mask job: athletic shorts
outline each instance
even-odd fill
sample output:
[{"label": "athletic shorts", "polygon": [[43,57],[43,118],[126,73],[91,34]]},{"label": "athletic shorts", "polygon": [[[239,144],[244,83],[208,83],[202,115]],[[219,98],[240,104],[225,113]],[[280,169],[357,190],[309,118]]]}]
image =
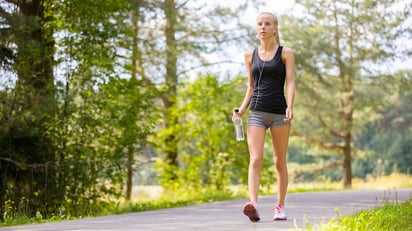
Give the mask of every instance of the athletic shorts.
[{"label": "athletic shorts", "polygon": [[257,126],[262,127],[266,129],[275,127],[286,126],[291,126],[291,122],[284,122],[285,115],[283,114],[278,114],[259,111],[254,110],[250,110],[248,120],[248,126]]}]

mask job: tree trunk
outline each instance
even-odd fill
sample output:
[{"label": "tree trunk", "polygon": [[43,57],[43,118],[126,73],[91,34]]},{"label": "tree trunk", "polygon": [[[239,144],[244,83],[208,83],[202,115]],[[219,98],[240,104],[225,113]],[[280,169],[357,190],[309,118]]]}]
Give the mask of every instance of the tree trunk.
[{"label": "tree trunk", "polygon": [[351,188],[352,186],[352,177],[351,158],[351,136],[352,135],[348,134],[345,139],[345,143],[343,153],[344,156],[343,161],[343,180],[344,188]]},{"label": "tree trunk", "polygon": [[[138,79],[138,75],[142,75],[143,72],[141,64],[142,64],[141,59],[141,54],[138,48],[139,23],[140,13],[140,8],[142,4],[142,0],[136,0],[132,2],[134,11],[133,9],[130,13],[131,21],[131,29],[133,38],[132,43],[132,66],[133,66],[131,74],[131,79],[134,80]],[[128,150],[127,159],[127,168],[126,191],[126,199],[128,202],[131,198],[133,185],[133,174],[134,170],[133,167],[135,160],[133,151]]]},{"label": "tree trunk", "polygon": [[45,211],[50,208],[55,206],[55,202],[61,199],[61,183],[57,178],[59,169],[55,168],[57,159],[52,138],[54,132],[51,128],[56,110],[55,89],[53,72],[54,64],[54,46],[53,27],[49,22],[54,18],[44,16],[49,4],[48,0],[34,0],[30,1],[7,1],[16,6],[19,12],[9,15],[13,19],[7,21],[12,29],[13,34],[10,38],[15,54],[13,62],[13,70],[18,77],[14,91],[15,97],[13,112],[16,119],[10,121],[10,131],[4,136],[9,138],[9,154],[13,159],[21,161],[10,174],[15,182],[9,181],[6,190],[10,192],[10,198],[16,203],[23,198],[27,198],[30,204],[30,211],[34,212],[41,209]]},{"label": "tree trunk", "polygon": [[[176,103],[177,87],[178,78],[177,73],[177,57],[176,40],[175,35],[176,31],[175,27],[177,19],[177,12],[176,5],[174,0],[164,0],[164,9],[166,17],[166,26],[165,30],[166,44],[166,74],[165,81],[168,88],[167,92],[163,96],[163,102],[166,110],[165,123],[166,127],[173,125],[178,123],[178,118],[174,115],[172,113],[168,113],[169,109],[173,107]],[[166,147],[165,154],[165,163],[171,167],[167,169],[172,169],[174,167],[178,167],[178,155],[177,144],[178,140],[176,134],[173,132],[166,136],[165,143]],[[173,170],[170,170],[167,174],[171,179],[175,179],[176,175]]]},{"label": "tree trunk", "polygon": [[129,201],[130,201],[132,193],[133,183],[133,170],[134,156],[133,152],[129,151],[128,155],[127,156],[127,174],[126,191],[126,200]]},{"label": "tree trunk", "polygon": [[[15,67],[18,77],[18,83],[24,88],[26,93],[32,91],[34,95],[30,96],[31,100],[33,100],[41,106],[52,106],[50,100],[54,98],[55,90],[54,84],[53,69],[54,43],[53,32],[50,26],[45,26],[47,20],[44,15],[44,7],[47,2],[40,0],[35,0],[31,1],[16,1],[21,13],[25,16],[27,21],[25,27],[27,27],[24,33],[28,33],[25,38],[21,38],[16,41],[18,51],[17,52],[18,61]],[[32,19],[36,24],[36,20],[38,20],[38,25],[33,26]],[[31,101],[29,105],[33,105],[33,101]]]},{"label": "tree trunk", "polygon": [[143,5],[143,0],[136,0],[134,1],[133,2],[133,9],[135,9],[130,12],[131,15],[132,31],[133,40],[132,45],[133,45],[132,50],[132,63],[133,67],[132,72],[132,78],[137,79],[139,78],[150,80],[146,78],[143,68],[142,53],[140,49],[139,48],[139,22],[141,17],[140,13],[140,9]]},{"label": "tree trunk", "polygon": [[[353,72],[352,64],[353,60],[352,53],[352,49],[350,52],[351,58],[349,62],[350,64],[348,69],[342,50],[341,45],[342,40],[344,36],[340,29],[338,16],[338,12],[334,11],[335,30],[334,39],[335,43],[336,63],[339,69],[339,78],[341,81],[340,92],[341,98],[338,100],[339,104],[339,116],[343,124],[343,148],[342,146],[343,154],[343,178],[344,188],[351,188],[352,182],[351,154],[352,136],[353,113],[354,91],[351,77],[352,78],[355,76]],[[351,47],[352,39],[349,43]]]}]

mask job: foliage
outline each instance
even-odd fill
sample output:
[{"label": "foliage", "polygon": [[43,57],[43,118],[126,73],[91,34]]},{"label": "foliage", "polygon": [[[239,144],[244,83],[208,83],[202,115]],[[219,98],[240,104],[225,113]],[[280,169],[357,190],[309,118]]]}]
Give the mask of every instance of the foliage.
[{"label": "foliage", "polygon": [[[210,44],[232,44],[243,40],[242,36],[223,30],[221,21],[228,21],[239,10],[245,10],[243,4],[233,12],[227,8],[209,9],[209,17],[190,13],[195,5],[170,1],[101,1],[97,4],[92,1],[66,1],[50,0],[41,2],[39,10],[35,10],[31,2],[16,2],[16,7],[9,7],[8,3],[1,3],[2,32],[1,51],[1,61],[3,69],[10,72],[8,76],[14,77],[13,72],[18,73],[17,77],[31,76],[30,70],[39,70],[26,64],[37,64],[38,60],[53,58],[57,62],[47,62],[47,75],[52,91],[50,91],[51,101],[43,100],[36,104],[19,104],[23,93],[36,100],[40,91],[22,90],[10,80],[10,85],[2,86],[1,116],[2,128],[1,140],[2,192],[1,202],[11,200],[15,202],[29,193],[29,216],[38,212],[47,218],[62,208],[71,217],[82,213],[93,214],[110,204],[110,199],[121,197],[126,173],[128,187],[134,170],[137,166],[152,161],[143,153],[148,153],[146,136],[150,134],[157,118],[153,110],[163,102],[174,102],[177,93],[173,91],[179,82],[177,78],[185,77],[185,69],[197,68],[187,64],[198,58],[200,65],[208,65],[201,52],[215,52],[219,49]],[[225,177],[227,170],[204,174],[204,183],[211,183],[218,187],[228,184],[230,178]],[[41,41],[47,43],[48,53],[38,52],[28,38],[31,30],[47,32]],[[229,166],[227,153],[223,153],[213,164],[219,167]],[[32,10],[51,20],[39,21],[35,16],[20,14],[26,10]],[[174,124],[174,119],[168,120],[169,111],[162,110],[166,124]],[[22,189],[22,193],[14,193],[16,188]],[[164,21],[164,15],[170,16],[169,21]],[[19,174],[13,178],[12,173],[17,170]],[[207,19],[211,23],[198,23]],[[176,15],[169,15],[174,8]],[[29,61],[23,60],[23,54],[27,57]],[[22,106],[28,110],[19,111]],[[44,113],[44,106],[50,113]],[[27,29],[19,33],[19,28]],[[48,194],[52,198],[42,198]],[[27,193],[27,188],[34,189]],[[10,14],[9,9],[16,10]],[[36,78],[41,81],[47,78]]]},{"label": "foliage", "polygon": [[[150,114],[151,97],[142,87],[141,82],[133,79],[129,80],[112,78],[107,84],[98,85],[100,91],[94,92],[89,89],[83,92],[81,96],[76,97],[77,104],[71,105],[73,112],[65,115],[65,129],[58,138],[62,143],[60,153],[64,153],[60,160],[62,172],[65,176],[64,180],[66,199],[62,205],[70,211],[72,216],[77,216],[84,212],[92,214],[107,205],[101,199],[114,196],[120,197],[123,191],[124,179],[128,164],[127,156],[130,152],[137,157],[135,164],[145,160],[140,154],[145,145],[145,138],[151,131]],[[90,203],[94,206],[89,207]]]},{"label": "foliage", "polygon": [[231,192],[226,190],[222,191],[217,190],[213,187],[211,188],[207,187],[199,191],[195,191],[179,190],[179,193],[166,194],[157,200],[144,202],[131,202],[124,204],[120,205],[109,213],[114,214],[121,214],[125,213],[146,211],[153,210],[179,207],[197,204],[204,203],[219,201],[228,200],[232,199],[239,198],[239,195],[236,195]]},{"label": "foliage", "polygon": [[[231,121],[232,110],[240,100],[241,94],[244,90],[245,83],[243,78],[238,78],[234,80],[230,80],[224,83],[220,83],[215,76],[201,76],[192,83],[187,82],[178,94],[178,105],[171,111],[179,117],[179,123],[172,125],[158,133],[158,138],[171,132],[175,133],[179,139],[179,151],[181,154],[179,160],[180,169],[173,169],[178,177],[178,182],[163,181],[170,178],[166,176],[167,172],[161,172],[161,183],[170,187],[177,188],[183,187],[192,188],[201,188],[205,185],[209,185],[221,190],[231,183],[240,183],[245,181],[248,159],[247,151],[245,142],[236,142],[234,138],[233,129],[233,125]],[[157,165],[161,167],[161,162]]]},{"label": "foliage", "polygon": [[[203,7],[196,4],[192,4],[188,1],[182,3],[171,0],[165,0],[160,9],[164,15],[161,19],[159,23],[163,25],[163,30],[164,36],[161,42],[164,46],[160,46],[162,52],[158,52],[164,66],[164,71],[161,72],[163,77],[160,98],[162,102],[163,122],[163,126],[166,131],[159,138],[161,144],[157,147],[160,153],[163,158],[163,162],[159,166],[163,167],[163,177],[170,181],[177,180],[178,176],[174,173],[179,166],[179,159],[181,154],[179,148],[180,137],[176,133],[179,131],[173,129],[180,119],[178,114],[173,111],[178,101],[179,84],[184,77],[187,70],[193,70],[197,68],[215,64],[212,59],[204,59],[205,54],[211,54],[218,55],[223,51],[222,47],[233,44],[240,44],[249,38],[243,36],[245,32],[242,24],[239,19],[237,24],[233,25],[234,29],[224,28],[221,25],[226,25],[227,19],[238,19],[246,9],[247,3],[240,3],[234,7],[232,4],[230,7]],[[202,14],[198,14],[201,10]]]},{"label": "foliage", "polygon": [[[407,48],[402,50],[397,50],[393,41],[402,36],[403,32],[410,33],[401,26],[410,18],[410,11],[405,11],[403,7],[393,7],[393,1],[344,1],[305,0],[296,2],[302,12],[298,15],[284,16],[281,21],[282,32],[288,40],[285,44],[295,49],[296,55],[297,92],[295,112],[296,116],[293,133],[298,139],[292,140],[292,145],[296,144],[302,148],[307,148],[311,154],[326,155],[331,157],[330,165],[340,164],[343,168],[344,187],[351,187],[352,169],[352,157],[360,154],[353,146],[354,138],[361,134],[363,127],[379,118],[379,111],[389,105],[392,96],[385,97],[386,87],[381,80],[386,77],[380,70],[372,65],[390,61],[399,53],[408,52]],[[386,25],[388,30],[382,31],[380,25]],[[400,1],[396,3],[407,5],[411,4]]]},{"label": "foliage", "polygon": [[[213,75],[220,70],[215,65],[214,55],[225,56],[225,47],[235,45],[237,49],[248,49],[254,37],[252,29],[241,20],[251,1],[245,1],[232,8],[198,5],[196,1],[159,1],[114,0],[106,1],[76,0],[70,1],[44,0],[39,1],[9,1],[0,3],[0,71],[2,75],[0,91],[0,215],[4,222],[13,222],[16,216],[21,217],[24,223],[31,216],[37,222],[93,215],[112,209],[126,191],[126,199],[130,194],[133,174],[139,172],[142,165],[159,176],[159,180],[151,178],[144,181],[153,184],[161,183],[176,202],[178,194],[198,198],[215,191],[225,196],[230,184],[246,184],[248,157],[246,142],[235,142],[233,138],[232,110],[240,103],[245,90],[246,77]],[[290,160],[316,167],[324,163],[340,160],[339,152],[324,147],[342,147],[341,134],[351,135],[345,147],[357,154],[354,164],[360,176],[372,172],[376,175],[397,171],[408,173],[410,164],[410,72],[406,71],[393,75],[376,70],[370,64],[382,63],[396,53],[394,40],[410,31],[400,26],[410,12],[387,13],[389,1],[377,2],[355,2],[335,1],[336,6],[327,1],[298,1],[308,7],[304,17],[290,18],[286,16],[280,20],[287,42],[296,51],[298,92],[294,128],[295,136],[291,138]],[[267,154],[261,180],[264,192],[269,192],[274,178],[273,157]],[[305,177],[311,174],[318,179],[340,180],[340,173],[322,170],[316,173],[304,173]],[[302,134],[318,139],[324,146],[319,149],[301,140]],[[375,162],[386,157],[383,171],[375,167]],[[157,156],[156,168],[150,169],[151,164]],[[272,152],[268,144],[264,154]],[[168,206],[165,198],[159,206]],[[346,104],[352,97],[356,100],[351,104]],[[388,25],[383,32],[380,25]],[[209,74],[197,75],[204,71]]]},{"label": "foliage", "polygon": [[[15,82],[10,75],[3,75],[10,81],[5,81],[6,86],[2,86],[0,105],[0,205],[9,200],[17,204],[22,197],[27,198],[30,209],[25,210],[28,214],[32,214],[39,209],[45,209],[44,201],[48,201],[52,204],[62,198],[58,191],[59,184],[56,175],[55,157],[53,151],[55,143],[52,138],[50,121],[54,119],[56,110],[55,89],[53,82],[54,27],[51,25],[55,18],[46,16],[48,10],[47,5],[52,1],[11,1],[1,4],[0,12],[1,22],[0,32],[1,38],[0,44],[2,69],[10,73],[12,70]],[[50,193],[44,192],[46,187]],[[5,209],[1,206],[0,213]]]},{"label": "foliage", "polygon": [[314,229],[311,228],[307,230],[331,230],[336,231],[345,230],[412,230],[412,224],[411,222],[412,218],[412,200],[410,200],[401,204],[393,204],[389,203],[382,207],[377,207],[373,209],[359,212],[355,214],[346,216],[339,213],[339,218],[336,220],[332,220],[327,224],[320,225],[319,228],[314,227]]},{"label": "foliage", "polygon": [[[374,153],[366,160],[361,160],[364,166],[373,165],[368,168],[363,171],[365,172],[379,176],[395,172],[410,174],[412,170],[410,166],[412,166],[411,152],[412,148],[412,140],[411,131],[412,127],[411,120],[411,113],[412,109],[410,105],[412,98],[412,93],[409,92],[394,99],[393,104],[384,109],[382,113],[382,118],[375,122],[368,125],[363,133],[357,141],[357,145],[365,149],[371,150]],[[411,79],[409,79],[409,86],[412,82]]]},{"label": "foliage", "polygon": [[[34,101],[44,95],[43,91],[32,91],[23,84],[18,83],[1,89],[0,120],[2,131],[0,135],[1,215],[5,220],[6,202],[17,204],[21,198],[27,198],[27,206],[17,211],[28,216],[37,215],[43,219],[49,219],[62,210],[67,217],[96,214],[111,204],[110,200],[122,197],[126,172],[147,161],[141,151],[147,146],[146,137],[151,132],[154,119],[152,103],[154,91],[152,85],[135,78],[127,79],[121,78],[121,74],[131,74],[130,69],[117,58],[117,35],[125,33],[125,29],[116,25],[111,17],[126,8],[125,1],[105,1],[98,4],[90,1],[73,2],[43,1],[46,10],[40,12],[53,20],[46,23],[38,23],[36,27],[48,32],[49,27],[57,30],[56,43],[50,43],[57,51],[56,76],[52,81],[54,90],[51,101]],[[12,15],[0,15],[8,19],[13,17],[22,18],[23,26],[31,26],[31,15],[22,15],[14,11]],[[6,44],[21,50],[27,45],[11,40]],[[25,75],[20,75],[20,66],[14,67],[20,82]],[[19,55],[24,54],[35,59],[35,53],[24,52],[15,52]],[[10,24],[6,28],[19,29],[18,25]],[[22,59],[17,58],[14,64],[23,65]],[[31,100],[28,105],[24,100],[25,94]],[[19,39],[19,33],[14,33],[12,37]],[[14,20],[5,20],[6,24]],[[136,159],[128,157],[135,155]]]}]

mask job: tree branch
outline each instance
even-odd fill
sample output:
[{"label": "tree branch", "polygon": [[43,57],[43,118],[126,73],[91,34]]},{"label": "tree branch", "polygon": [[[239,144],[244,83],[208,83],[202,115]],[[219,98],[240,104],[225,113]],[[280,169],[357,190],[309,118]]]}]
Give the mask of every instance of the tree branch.
[{"label": "tree branch", "polygon": [[138,161],[140,162],[133,165],[133,169],[136,169],[144,165],[155,162],[158,158],[154,157],[150,158],[149,158],[142,161]]},{"label": "tree branch", "polygon": [[345,148],[344,147],[334,143],[326,142],[321,141],[313,138],[311,138],[300,133],[295,131],[294,133],[293,131],[293,135],[304,138],[306,140],[313,144],[317,145],[323,148],[330,150],[336,150],[341,151]]},{"label": "tree branch", "polygon": [[35,169],[39,167],[46,167],[50,165],[56,165],[56,163],[51,161],[49,161],[44,163],[38,164],[36,163],[32,164],[28,164],[20,162],[15,161],[9,158],[4,158],[0,157],[0,161],[1,160],[15,164],[15,165],[21,169],[30,168]]},{"label": "tree branch", "polygon": [[345,135],[339,132],[329,129],[326,123],[323,119],[321,115],[319,114],[318,113],[318,118],[320,122],[320,123],[325,129],[329,130],[329,133],[336,137],[344,139],[342,138],[345,138]]},{"label": "tree branch", "polygon": [[315,173],[331,169],[336,168],[341,166],[343,164],[339,161],[334,161],[330,163],[329,164],[318,167],[308,168],[294,171],[298,174],[307,173]]}]

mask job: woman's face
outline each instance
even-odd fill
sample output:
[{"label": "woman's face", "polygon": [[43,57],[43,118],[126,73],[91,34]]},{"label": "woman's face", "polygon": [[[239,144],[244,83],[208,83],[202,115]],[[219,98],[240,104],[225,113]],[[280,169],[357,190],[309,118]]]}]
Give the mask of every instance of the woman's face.
[{"label": "woman's face", "polygon": [[272,15],[267,13],[263,13],[261,14],[260,14],[257,20],[257,27],[256,25],[257,32],[260,38],[271,37],[275,33],[277,29],[274,19]]}]

